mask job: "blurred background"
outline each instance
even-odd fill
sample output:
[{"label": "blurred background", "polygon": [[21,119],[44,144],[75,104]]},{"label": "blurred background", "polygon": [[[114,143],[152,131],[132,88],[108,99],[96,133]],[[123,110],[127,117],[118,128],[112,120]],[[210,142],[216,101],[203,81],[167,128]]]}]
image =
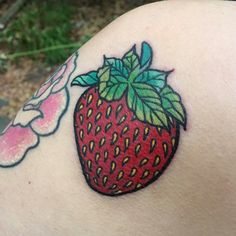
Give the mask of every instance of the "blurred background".
[{"label": "blurred background", "polygon": [[147,3],[156,2],[149,0],[0,0],[0,132],[15,115],[17,111],[22,105],[61,63],[63,63],[74,50],[78,48],[104,27],[119,16],[134,8]]}]

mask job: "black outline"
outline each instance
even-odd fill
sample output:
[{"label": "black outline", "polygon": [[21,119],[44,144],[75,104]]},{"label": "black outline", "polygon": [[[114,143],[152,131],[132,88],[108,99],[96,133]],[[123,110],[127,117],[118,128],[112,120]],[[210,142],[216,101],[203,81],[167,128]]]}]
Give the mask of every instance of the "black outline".
[{"label": "black outline", "polygon": [[98,98],[101,100],[101,104],[98,105],[98,101],[96,104],[97,109],[99,109],[99,108],[103,103],[102,99]]},{"label": "black outline", "polygon": [[[151,154],[154,150],[157,144],[157,142],[156,138],[152,138],[150,142],[149,154]],[[152,146],[152,141],[155,140],[155,143],[153,147]]]},{"label": "black outline", "polygon": [[[117,124],[118,126],[122,124],[124,123],[122,122],[125,122],[127,118],[127,114],[126,114],[122,116],[119,120]],[[123,119],[123,120],[122,121],[122,119]]]},{"label": "black outline", "polygon": [[83,115],[81,113],[79,117],[81,125],[83,125],[84,119]]},{"label": "black outline", "polygon": [[[153,161],[152,167],[156,167],[160,164],[160,160],[162,158],[158,155],[156,155],[155,158],[154,163]],[[156,164],[156,160],[158,156],[158,161]],[[158,171],[158,170],[157,169],[157,171]],[[155,172],[156,172],[156,171],[155,170]],[[155,173],[154,172],[154,174],[155,174]]]},{"label": "black outline", "polygon": [[[139,190],[144,188],[156,181],[163,173],[169,165],[171,162],[177,150],[179,144],[180,134],[180,126],[183,126],[184,130],[186,130],[187,119],[187,115],[186,110],[182,102],[182,100],[180,100],[180,102],[183,107],[184,112],[185,116],[185,124],[184,126],[175,119],[176,123],[176,134],[175,138],[176,140],[174,146],[172,147],[172,151],[167,161],[160,171],[158,173],[156,176],[152,176],[152,179],[147,183],[143,185],[143,184],[138,188],[132,189],[131,191],[118,193],[119,194],[113,193],[107,193],[101,192],[93,187],[87,179],[85,175],[86,174],[84,168],[82,168],[83,174],[87,183],[93,191],[94,191],[102,195],[111,196],[109,197],[114,197],[127,194],[133,192],[139,191]],[[97,85],[90,87],[84,91],[84,92],[78,100],[75,107],[74,112],[74,132],[77,150],[80,161],[82,165],[82,156],[80,152],[80,147],[79,142],[77,142],[78,138],[76,130],[76,119],[77,107],[80,102],[80,99],[86,95],[89,91],[91,89],[97,86]],[[134,44],[132,48],[127,52],[126,52],[122,58],[122,59],[132,50],[136,51],[136,44]],[[143,44],[145,43],[149,44],[145,41],[142,41],[141,56],[143,53]],[[174,71],[173,69],[169,71],[164,71],[162,72],[168,73],[166,79],[170,73]],[[164,129],[170,132],[170,127],[161,127],[161,129]],[[152,63],[152,57],[148,64],[150,67]],[[144,121],[139,121],[143,123],[150,125],[149,123]],[[125,92],[126,94],[126,103],[127,101],[127,88]],[[109,103],[111,101],[109,101],[105,98],[102,99],[106,101]],[[164,112],[167,116],[168,118],[169,114],[168,113]],[[138,56],[138,60],[140,63],[140,59]],[[104,57],[104,61],[106,59],[105,55]],[[176,92],[180,97],[181,99],[181,96]],[[151,47],[151,51],[152,53],[152,49]],[[131,108],[130,110],[133,112]],[[157,132],[159,133],[158,129]],[[141,69],[142,71],[142,66]],[[123,162],[122,165],[123,167]]]},{"label": "black outline", "polygon": [[[8,169],[12,167],[14,167],[21,163],[21,161],[23,161],[26,156],[31,149],[33,149],[39,145],[40,141],[39,137],[37,135],[36,133],[37,139],[37,141],[35,145],[31,147],[27,148],[21,159],[18,159],[20,160],[11,165],[4,165],[0,164],[0,168],[3,168]],[[27,128],[25,127],[24,127],[22,128]],[[33,132],[34,134],[34,131]]]},{"label": "black outline", "polygon": [[56,127],[55,126],[54,130],[47,134],[41,134],[35,131],[31,126],[30,124],[30,128],[40,137],[46,137],[51,135],[55,133],[59,127],[61,120],[65,113],[67,112],[70,100],[69,92],[67,87],[65,87],[66,95],[67,96],[68,96],[67,102],[64,110],[59,117],[58,120]]},{"label": "black outline", "polygon": [[[105,115],[106,119],[109,119],[113,110],[112,111],[112,106],[109,104],[106,109],[106,114]],[[109,114],[107,116],[107,112],[108,108],[111,108]]]},{"label": "black outline", "polygon": [[[115,197],[131,193],[138,191],[148,186],[157,180],[164,172],[167,168],[171,162],[175,154],[178,147],[180,135],[180,126],[176,121],[176,141],[171,154],[169,158],[163,167],[156,176],[155,176],[147,183],[143,185],[137,189],[136,188],[130,191],[116,194],[115,193],[111,194],[101,192],[94,188],[87,179],[86,177],[86,173],[83,167],[82,170],[85,180],[91,189],[99,194],[111,197]],[[82,167],[82,160],[83,162],[82,156],[80,151],[80,147],[78,141],[77,143],[78,137],[76,131],[76,127],[75,125],[77,110],[76,108],[81,101],[80,100],[88,91],[89,90],[94,88],[89,88],[84,91],[84,92],[80,97],[77,102],[74,111],[74,125],[73,123],[74,129],[75,140],[77,151],[81,165]]]},{"label": "black outline", "polygon": [[[129,156],[125,156],[125,157],[122,161],[122,167],[126,165],[129,161],[131,157]],[[128,158],[128,159],[124,164],[124,159],[125,159]]]},{"label": "black outline", "polygon": [[[183,109],[184,115],[184,123],[180,122],[174,117],[173,116],[171,113],[164,109],[164,110],[166,114],[168,119],[170,119],[169,117],[173,118],[172,119],[174,118],[176,122],[180,124],[182,127],[183,125],[184,130],[186,130],[187,121],[187,117],[186,110],[182,102],[182,99],[178,92],[175,91],[172,87],[168,85],[168,87],[170,87],[173,92],[178,96],[180,101],[179,102],[181,105]],[[166,100],[170,101],[170,100],[165,97]],[[161,94],[162,89],[160,92]],[[182,116],[181,114],[178,115]],[[163,90],[165,88],[164,86]],[[179,113],[178,110],[177,113]],[[161,103],[162,105],[162,100]],[[161,96],[160,97],[161,99]]]},{"label": "black outline", "polygon": [[[100,148],[105,145],[107,140],[106,141],[106,137],[103,137],[100,139],[98,145],[99,143],[99,148]],[[103,144],[101,144],[101,140],[105,140]]]},{"label": "black outline", "polygon": [[[121,150],[120,146],[117,145],[114,149],[114,158],[116,158],[120,155],[121,151]],[[118,154],[116,154],[116,151],[117,147],[119,151],[118,150]]]},{"label": "black outline", "polygon": [[[71,81],[70,85],[71,87],[76,86],[78,86],[78,84],[73,83],[75,79],[79,77],[83,80],[85,80],[81,77],[83,76],[87,76],[91,77],[93,76],[87,74],[90,73],[95,73],[93,72],[97,73],[97,71],[93,71],[95,70],[91,71],[87,73],[82,74],[77,76]],[[91,85],[87,84],[79,84],[79,86],[84,87],[88,87],[89,86],[91,87],[97,84],[95,83]]]},{"label": "black outline", "polygon": [[[110,144],[110,145],[114,145],[118,140],[119,136],[117,132],[116,131],[112,133],[112,138]],[[117,136],[116,140],[112,140],[114,139],[114,135],[115,135]]]},{"label": "black outline", "polygon": [[[140,151],[142,146],[141,143],[138,143],[135,147],[135,155],[137,158],[137,155]],[[139,144],[140,146],[140,147],[137,153],[136,150],[136,149]]]},{"label": "black outline", "polygon": [[[107,133],[112,126],[112,122],[108,122],[106,126],[105,127],[105,133]],[[109,124],[109,128],[108,126]],[[107,127],[108,127],[108,128],[107,129]]]},{"label": "black outline", "polygon": [[[127,180],[129,181],[125,183],[127,184],[123,185],[123,187],[128,188],[132,186],[134,184],[132,180]],[[128,185],[130,182],[131,184],[128,186]],[[117,195],[119,195],[118,193]]]},{"label": "black outline", "polygon": [[[139,163],[139,167],[142,167],[145,165],[149,162],[149,159],[147,157],[145,157],[140,161],[140,163]],[[145,160],[145,161],[144,160]],[[143,163],[144,162],[144,163]]]},{"label": "black outline", "polygon": [[117,65],[113,66],[115,65],[111,63],[107,63],[106,65],[107,60],[114,60],[114,62],[118,62],[117,61],[121,62],[123,69],[125,69],[126,70],[124,74],[123,71],[120,70],[120,68],[116,70],[120,73],[121,76],[127,77],[129,73],[128,69],[127,69],[122,60],[122,59],[114,57],[109,57],[109,58],[104,55],[103,56],[103,63],[102,67],[108,66],[112,66],[114,68],[118,68]]},{"label": "black outline", "polygon": [[[121,132],[120,136],[122,139],[122,136],[126,134],[129,130],[129,125],[125,125]],[[124,133],[124,129],[127,128],[127,129]]]},{"label": "black outline", "polygon": [[[147,138],[149,135],[150,129],[147,125],[144,129],[143,139],[145,142]],[[148,128],[148,131],[146,135],[145,133],[145,129]]]},{"label": "black outline", "polygon": [[[168,115],[162,106],[161,99],[160,97],[160,104],[155,104],[161,107],[162,109],[163,110],[157,109],[157,110],[165,115],[166,115],[167,122],[168,120]],[[155,113],[155,114],[158,118],[159,120],[162,124],[162,126],[161,127],[166,129],[169,130],[170,130],[170,126],[168,122],[167,123],[167,128],[161,119],[160,120],[160,116]],[[143,113],[144,115],[144,120],[137,119],[139,120],[139,121],[152,126],[157,126],[159,125],[155,125],[150,123],[146,121],[145,113]],[[135,115],[135,109],[133,109],[134,99],[132,103],[132,108],[128,107]],[[128,91],[126,94],[126,101],[128,105],[128,93]],[[156,92],[154,91],[156,91],[153,87],[149,85],[152,89],[155,94]],[[137,95],[137,93],[133,87],[132,88],[136,93]],[[154,103],[149,101],[148,101],[148,103]],[[150,105],[145,105],[148,106],[150,109]],[[146,99],[149,97],[143,97]],[[139,98],[141,101],[140,95]],[[160,96],[159,93],[158,96]],[[143,104],[145,103],[143,102],[142,102]],[[153,123],[153,118],[152,121]]]},{"label": "black outline", "polygon": [[87,145],[85,143],[82,147],[82,153],[84,156],[85,157],[86,157],[87,151]]},{"label": "black outline", "polygon": [[[102,112],[99,111],[95,116],[95,121],[94,122],[95,124],[100,120],[102,116]],[[97,117],[100,113],[100,117],[98,119]]]},{"label": "black outline", "polygon": [[[133,137],[133,142],[137,140],[138,136],[139,136],[140,130],[137,126],[134,130]],[[138,132],[135,136],[135,131],[138,130]]]},{"label": "black outline", "polygon": [[98,166],[96,170],[96,174],[99,179],[100,177],[100,175],[103,169],[101,166]]},{"label": "black outline", "polygon": [[[95,144],[94,140],[92,140],[89,142],[89,149],[90,153],[93,153],[94,147],[95,149]],[[91,147],[91,143],[93,143],[92,150],[90,147]]]},{"label": "black outline", "polygon": [[[122,110],[123,108],[123,105],[121,104],[119,104],[116,109],[115,115],[116,113],[116,119]],[[118,110],[118,109],[120,106],[121,108]]]},{"label": "black outline", "polygon": [[[111,161],[110,166],[110,174],[113,174],[115,172],[116,168],[116,162],[115,161]],[[112,170],[112,166],[114,163],[114,168]]]},{"label": "black outline", "polygon": [[[100,131],[102,130],[100,125],[97,125],[95,129],[95,137],[98,133],[102,132]],[[100,128],[97,132],[97,128],[100,127]]]},{"label": "black outline", "polygon": [[[163,141],[162,146],[164,153],[164,158],[166,158],[168,154],[169,150],[168,144],[165,142],[164,143]],[[164,145],[166,145],[166,149],[165,150]],[[172,138],[171,140],[171,146],[172,144]]]},{"label": "black outline", "polygon": [[[103,154],[104,156],[104,162],[108,162],[107,161],[109,157],[109,153],[107,149],[106,149]],[[107,153],[107,157],[105,159],[105,153]]]},{"label": "black outline", "polygon": [[[117,175],[116,178],[117,181],[120,181],[123,177],[124,175],[124,171],[122,170],[120,170]],[[120,173],[122,173],[121,176],[122,177],[119,177]]]},{"label": "black outline", "polygon": [[117,184],[113,184],[109,189],[110,190],[114,190],[118,187]]},{"label": "black outline", "polygon": [[[79,134],[81,140],[83,143],[84,135],[84,130],[82,129],[80,129]],[[77,127],[79,127],[78,125]],[[81,138],[81,136],[82,136],[82,137]]]},{"label": "black outline", "polygon": [[[102,179],[102,185],[105,187],[108,180],[108,176],[106,175],[104,175]],[[105,176],[106,178],[105,184],[104,182]]]},{"label": "black outline", "polygon": [[[153,51],[150,45],[145,41],[143,41],[141,45],[141,50],[140,59],[141,57],[140,63],[142,70],[142,71],[151,66],[153,59]],[[149,47],[151,54],[151,56],[149,62],[146,62],[143,66],[141,62],[142,60],[144,50],[144,46],[142,45],[147,44]]]},{"label": "black outline", "polygon": [[93,180],[96,185],[99,186],[98,182],[97,177],[93,177]]},{"label": "black outline", "polygon": [[[131,141],[130,143],[130,137],[126,137],[125,139],[124,137],[124,152],[123,150],[124,153],[129,149]],[[126,140],[128,140],[128,147],[126,147]]]},{"label": "black outline", "polygon": [[[98,162],[101,157],[101,156],[100,152],[96,152],[94,156],[95,163],[98,165]],[[95,157],[99,156],[98,157],[98,158]]]},{"label": "black outline", "polygon": [[[150,171],[147,169],[145,169],[141,177],[141,179],[145,179],[146,178],[150,175]],[[144,176],[144,173],[148,173],[148,175]]]},{"label": "black outline", "polygon": [[[5,169],[17,166],[19,164],[23,161],[30,150],[36,148],[40,143],[40,138],[49,136],[55,133],[58,129],[60,125],[61,121],[62,118],[67,111],[69,106],[70,100],[70,96],[68,87],[67,87],[71,78],[72,73],[73,74],[77,67],[77,60],[79,56],[79,52],[77,50],[75,53],[70,56],[73,57],[74,57],[73,62],[74,67],[73,69],[68,76],[68,82],[59,90],[55,93],[56,92],[51,92],[42,102],[46,99],[52,94],[55,94],[62,91],[64,88],[66,92],[67,100],[66,105],[64,110],[59,116],[57,124],[54,130],[48,134],[42,135],[36,132],[31,126],[31,122],[32,122],[37,118],[33,119],[32,119],[30,123],[25,126],[23,126],[19,124],[13,125],[14,121],[14,119],[12,123],[0,136],[0,137],[4,135],[8,128],[13,127],[19,126],[22,128],[30,128],[32,131],[37,137],[37,142],[36,144],[32,146],[27,148],[24,153],[21,159],[20,159],[16,162],[14,164],[8,165],[4,165],[0,164],[0,168],[5,168]],[[42,86],[49,82],[64,65],[66,66],[66,67],[63,73],[64,74],[68,66],[69,65],[65,63],[69,62],[67,61],[59,67],[58,68],[53,74]],[[62,74],[58,79],[58,82],[63,76]],[[38,93],[39,88],[35,93],[34,95]],[[43,119],[43,115],[42,113],[42,117]],[[24,111],[24,106],[23,109]]]},{"label": "black outline", "polygon": [[124,63],[124,67],[128,70],[129,74],[131,71],[130,69],[132,69],[133,72],[139,65],[141,65],[139,56],[138,55],[136,49],[136,44],[135,44],[130,48],[132,49],[130,49],[123,55],[122,60],[123,62],[125,58],[128,60],[128,58],[126,58],[129,53],[133,51],[134,53],[137,58],[136,58],[138,62],[138,64],[133,68],[127,68],[127,67]]},{"label": "black outline", "polygon": [[[93,171],[92,170],[93,165],[91,160],[90,159],[86,161],[87,167],[89,172]],[[89,163],[90,163],[90,164],[89,165]]]},{"label": "black outline", "polygon": [[[93,128],[93,124],[90,122],[88,122],[87,127],[87,135],[89,135]],[[91,128],[89,129],[88,125],[91,124]]]},{"label": "black outline", "polygon": [[[90,118],[92,116],[93,112],[94,112],[92,108],[89,108],[87,111],[86,115],[86,119]],[[92,111],[90,115],[89,112],[89,111]]]},{"label": "black outline", "polygon": [[[132,169],[130,171],[129,177],[134,177],[137,173],[137,168],[136,167],[132,167]],[[135,170],[135,173],[132,173],[133,170]],[[132,175],[131,176],[131,174],[132,174]]]},{"label": "black outline", "polygon": [[[86,99],[86,107],[87,107],[91,104],[93,99],[94,99],[92,94],[89,94]],[[91,101],[88,101],[90,96],[92,96],[92,97]]]}]

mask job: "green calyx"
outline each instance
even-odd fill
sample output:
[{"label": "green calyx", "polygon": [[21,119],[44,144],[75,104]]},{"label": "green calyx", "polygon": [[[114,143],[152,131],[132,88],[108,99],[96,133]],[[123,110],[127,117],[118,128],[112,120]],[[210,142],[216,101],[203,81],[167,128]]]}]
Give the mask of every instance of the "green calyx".
[{"label": "green calyx", "polygon": [[108,58],[104,57],[104,61],[103,66],[96,71],[92,71],[82,75],[77,76],[72,82],[72,86],[77,85],[85,87],[90,86],[97,86],[100,97],[109,102],[119,100],[124,96],[126,96],[127,105],[129,109],[133,111],[138,120],[157,126],[168,128],[172,117],[181,125],[185,128],[186,126],[186,116],[184,107],[182,103],[180,95],[171,88],[167,83],[167,77],[173,71],[165,71],[153,69],[150,68],[153,54],[150,45],[143,41],[142,46],[141,55],[139,56],[136,51],[136,47],[134,45],[121,59],[117,58]]}]

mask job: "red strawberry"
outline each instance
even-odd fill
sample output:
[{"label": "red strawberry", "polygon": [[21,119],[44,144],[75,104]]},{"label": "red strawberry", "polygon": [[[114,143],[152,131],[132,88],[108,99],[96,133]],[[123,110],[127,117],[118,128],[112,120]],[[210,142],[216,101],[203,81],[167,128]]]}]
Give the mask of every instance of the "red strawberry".
[{"label": "red strawberry", "polygon": [[139,59],[134,47],[120,60],[116,58],[105,59],[104,66],[97,71],[93,71],[75,78],[72,85],[76,85],[85,86],[92,85],[93,87],[86,90],[77,103],[74,114],[74,124],[77,147],[84,175],[89,186],[97,192],[107,195],[114,196],[139,190],[156,180],[166,168],[172,159],[177,148],[179,139],[180,125],[185,125],[185,111],[181,101],[180,97],[170,86],[166,85],[166,79],[169,73],[163,71],[146,69],[150,66],[152,53],[150,46],[145,41],[142,45],[141,59]]}]

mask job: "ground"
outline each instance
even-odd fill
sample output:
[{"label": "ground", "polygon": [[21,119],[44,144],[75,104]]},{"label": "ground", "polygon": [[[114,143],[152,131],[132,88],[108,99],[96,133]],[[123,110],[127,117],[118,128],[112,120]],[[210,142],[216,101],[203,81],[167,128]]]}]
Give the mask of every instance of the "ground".
[{"label": "ground", "polygon": [[[17,111],[22,105],[47,78],[57,67],[59,65],[50,66],[46,66],[40,58],[33,59],[23,57],[13,62],[7,61],[5,71],[0,72],[0,132],[15,115]],[[130,0],[122,0],[98,1],[95,0],[91,1],[69,1],[76,9],[76,11],[72,18],[74,27],[70,36],[74,42],[79,41],[83,35],[88,35],[92,36],[95,34],[110,22],[127,11],[145,3],[154,2],[149,0],[143,1],[138,0],[134,1]],[[5,13],[7,8],[15,1],[11,0],[5,0],[4,2],[0,1],[0,16]],[[8,51],[7,45],[0,45],[0,54]],[[24,8],[23,8],[13,20],[17,20]]]}]

